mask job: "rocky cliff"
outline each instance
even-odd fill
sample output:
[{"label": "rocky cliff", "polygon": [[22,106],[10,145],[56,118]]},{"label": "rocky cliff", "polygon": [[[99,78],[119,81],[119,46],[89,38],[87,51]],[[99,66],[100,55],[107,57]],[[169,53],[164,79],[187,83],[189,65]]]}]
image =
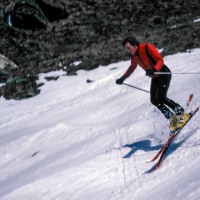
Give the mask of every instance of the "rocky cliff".
[{"label": "rocky cliff", "polygon": [[[0,28],[0,52],[16,65],[8,63],[4,67],[0,67],[0,83],[3,83],[0,89],[0,95],[8,99],[20,99],[34,96],[39,93],[39,86],[36,82],[39,73],[60,69],[65,70],[67,75],[75,75],[77,70],[82,69],[90,70],[100,66],[126,59],[121,43],[122,39],[129,35],[133,35],[141,42],[150,42],[157,46],[157,48],[164,48],[163,56],[174,53],[188,50],[189,49],[200,47],[200,22],[196,19],[200,19],[200,4],[198,0],[182,0],[166,1],[156,0],[152,1],[148,0],[87,0],[83,1],[75,0],[30,0],[36,7],[24,4],[25,9],[14,9],[10,14],[13,18],[14,24],[14,13],[23,19],[24,26],[18,22],[13,25],[9,24],[8,17],[5,20],[5,14],[6,6],[12,1],[4,1],[0,5],[0,15],[1,21]],[[80,61],[78,65],[73,64],[76,61]],[[20,14],[26,10],[24,16]]]}]

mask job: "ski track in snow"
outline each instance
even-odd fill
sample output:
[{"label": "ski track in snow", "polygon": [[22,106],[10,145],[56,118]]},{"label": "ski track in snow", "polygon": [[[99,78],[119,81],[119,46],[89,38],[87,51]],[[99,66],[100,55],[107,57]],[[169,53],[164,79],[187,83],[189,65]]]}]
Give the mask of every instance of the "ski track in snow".
[{"label": "ski track in snow", "polygon": [[[162,167],[157,171],[151,174],[145,173],[156,163],[148,163],[168,138],[168,122],[156,108],[150,104],[149,94],[123,85],[121,86],[115,84],[115,80],[122,75],[129,65],[130,61],[122,61],[105,67],[101,66],[97,69],[90,71],[79,71],[77,76],[64,76],[64,72],[60,71],[48,73],[62,76],[56,81],[46,82],[39,95],[33,98],[19,101],[0,99],[1,112],[0,127],[0,200],[7,200],[35,199],[46,200],[56,199],[63,200],[86,200],[90,199],[99,200],[153,200],[157,199],[162,200],[174,199],[179,200],[198,200],[200,195],[200,174],[199,170],[200,160],[199,156],[200,150],[200,136],[199,113],[192,119],[175,140],[171,146]],[[194,108],[200,104],[200,96],[198,88],[200,87],[200,75],[173,75],[168,93],[169,97],[184,106],[190,93],[195,93],[190,109]],[[170,67],[172,72],[200,72],[200,49],[195,49],[190,52],[177,54],[165,57],[165,64]],[[139,67],[127,81],[125,82],[149,91],[150,80]],[[44,83],[46,74],[40,74],[40,81]],[[86,83],[86,79],[95,80],[90,83]]]}]

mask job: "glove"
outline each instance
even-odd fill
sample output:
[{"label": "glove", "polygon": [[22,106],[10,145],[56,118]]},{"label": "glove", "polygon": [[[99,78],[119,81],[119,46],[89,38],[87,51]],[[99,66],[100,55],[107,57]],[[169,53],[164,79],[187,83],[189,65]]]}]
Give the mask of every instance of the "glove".
[{"label": "glove", "polygon": [[154,75],[154,72],[158,71],[154,68],[146,70],[146,76],[150,76]]},{"label": "glove", "polygon": [[119,85],[123,84],[123,83],[126,78],[127,77],[123,75],[122,77],[116,80],[116,84],[120,84]]}]

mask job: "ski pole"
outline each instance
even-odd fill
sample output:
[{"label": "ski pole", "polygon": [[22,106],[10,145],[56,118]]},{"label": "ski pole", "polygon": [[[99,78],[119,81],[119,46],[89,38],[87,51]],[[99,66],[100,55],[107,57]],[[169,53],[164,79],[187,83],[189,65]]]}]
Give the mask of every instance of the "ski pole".
[{"label": "ski pole", "polygon": [[189,73],[185,72],[179,73],[174,72],[176,73],[172,72],[154,72],[154,74],[163,74],[161,75],[170,74],[200,74],[200,73]]},{"label": "ski pole", "polygon": [[137,89],[145,92],[150,93],[149,91],[139,88],[129,84],[123,83],[124,85]]}]

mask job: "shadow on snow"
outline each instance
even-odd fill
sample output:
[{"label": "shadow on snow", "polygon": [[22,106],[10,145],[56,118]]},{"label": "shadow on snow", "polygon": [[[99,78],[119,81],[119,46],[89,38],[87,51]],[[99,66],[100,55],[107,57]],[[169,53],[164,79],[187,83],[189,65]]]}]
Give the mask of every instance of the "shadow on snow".
[{"label": "shadow on snow", "polygon": [[[174,152],[187,140],[196,132],[194,131],[192,132],[188,132],[186,137],[185,138],[181,140],[177,143],[172,142],[169,147],[168,151],[166,153],[165,157],[163,161],[170,155]],[[145,172],[145,173],[149,173],[153,171],[154,171],[155,168],[157,163],[151,168],[151,169]],[[162,144],[161,147],[163,146]]]},{"label": "shadow on snow", "polygon": [[131,148],[130,152],[128,153],[124,156],[122,157],[125,158],[129,158],[138,150],[142,150],[146,152],[158,150],[164,145],[160,144],[162,145],[152,146],[151,145],[151,141],[149,140],[141,140],[143,141],[139,141],[132,144],[127,144],[123,146],[123,148],[126,147]]}]

